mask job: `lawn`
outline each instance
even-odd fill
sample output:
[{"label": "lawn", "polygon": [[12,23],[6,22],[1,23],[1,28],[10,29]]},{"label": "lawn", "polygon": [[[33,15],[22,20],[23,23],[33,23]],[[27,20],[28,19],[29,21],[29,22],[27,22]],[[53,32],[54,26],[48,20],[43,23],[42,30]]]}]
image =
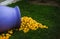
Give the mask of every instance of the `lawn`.
[{"label": "lawn", "polygon": [[35,20],[43,24],[44,25],[46,25],[50,28],[46,29],[39,29],[35,31],[30,30],[28,33],[24,33],[23,31],[18,32],[20,31],[14,31],[14,34],[9,38],[12,39],[60,39],[59,34],[60,36],[60,30],[59,32],[60,28],[59,30],[60,24],[60,8],[58,7],[53,6],[49,6],[45,5],[47,6],[43,5],[37,5],[28,3],[23,1],[20,1],[14,4],[8,5],[9,6],[13,7],[18,6],[19,6],[19,7],[21,11],[21,16],[24,17],[22,16],[27,16],[31,17]]}]

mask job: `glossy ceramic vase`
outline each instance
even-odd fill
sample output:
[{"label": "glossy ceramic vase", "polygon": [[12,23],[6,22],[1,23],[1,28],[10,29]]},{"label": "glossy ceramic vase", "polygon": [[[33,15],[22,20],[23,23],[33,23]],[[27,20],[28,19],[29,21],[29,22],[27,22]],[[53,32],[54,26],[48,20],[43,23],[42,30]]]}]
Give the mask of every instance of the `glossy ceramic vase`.
[{"label": "glossy ceramic vase", "polygon": [[20,25],[20,20],[21,16],[19,7],[17,6],[13,8],[12,7],[4,6],[0,6],[0,32],[3,32],[15,27],[19,27]]}]

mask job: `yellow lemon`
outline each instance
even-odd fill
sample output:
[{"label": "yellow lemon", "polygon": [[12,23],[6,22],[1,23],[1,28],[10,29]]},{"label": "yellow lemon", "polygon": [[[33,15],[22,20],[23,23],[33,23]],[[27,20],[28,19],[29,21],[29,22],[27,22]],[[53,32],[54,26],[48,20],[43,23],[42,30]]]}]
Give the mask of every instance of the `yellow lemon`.
[{"label": "yellow lemon", "polygon": [[11,31],[8,31],[8,33],[13,34],[13,30],[9,30]]},{"label": "yellow lemon", "polygon": [[2,39],[2,36],[0,34],[0,39]]},{"label": "yellow lemon", "polygon": [[5,39],[5,36],[2,36],[2,39]]},{"label": "yellow lemon", "polygon": [[8,32],[6,35],[7,36],[11,36]]},{"label": "yellow lemon", "polygon": [[23,32],[24,30],[24,33],[26,33],[30,30],[28,28],[24,28]]}]

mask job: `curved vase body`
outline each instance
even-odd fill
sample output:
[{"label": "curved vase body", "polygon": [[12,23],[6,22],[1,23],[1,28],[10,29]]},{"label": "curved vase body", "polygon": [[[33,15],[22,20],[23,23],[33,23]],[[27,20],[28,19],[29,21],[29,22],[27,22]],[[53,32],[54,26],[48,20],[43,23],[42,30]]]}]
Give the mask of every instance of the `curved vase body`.
[{"label": "curved vase body", "polygon": [[[14,8],[13,8],[6,6],[0,6],[0,32],[3,32],[10,29],[14,27],[17,27],[20,25],[20,19],[21,15],[20,17],[20,11],[18,6],[17,6]],[[17,25],[18,26],[16,26],[16,25]]]}]

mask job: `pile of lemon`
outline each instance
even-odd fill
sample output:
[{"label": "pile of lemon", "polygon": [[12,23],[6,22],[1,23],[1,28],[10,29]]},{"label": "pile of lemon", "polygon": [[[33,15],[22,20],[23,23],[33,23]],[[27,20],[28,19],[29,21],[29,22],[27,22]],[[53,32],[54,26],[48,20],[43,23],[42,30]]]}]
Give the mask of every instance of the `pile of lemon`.
[{"label": "pile of lemon", "polygon": [[30,30],[37,30],[39,28],[49,28],[45,25],[41,25],[43,24],[39,23],[31,18],[32,17],[29,17],[25,16],[21,18],[21,25],[19,29],[19,31],[23,30],[24,33],[26,33]]},{"label": "pile of lemon", "polygon": [[[31,18],[32,17],[29,17],[25,16],[21,18],[21,24],[19,28],[20,29],[15,29],[21,31],[21,30],[25,33],[26,33],[30,30],[37,30],[39,28],[43,28],[41,29],[45,28],[49,28],[45,25],[41,25],[43,24],[39,23]],[[5,34],[3,32],[0,36],[0,39],[9,39],[12,34],[13,34],[13,30],[9,30],[11,31],[7,31],[9,32]]]},{"label": "pile of lemon", "polygon": [[9,32],[5,34],[3,32],[0,36],[0,39],[9,39],[12,34],[13,34],[13,30],[9,30],[11,31],[7,31]]}]

